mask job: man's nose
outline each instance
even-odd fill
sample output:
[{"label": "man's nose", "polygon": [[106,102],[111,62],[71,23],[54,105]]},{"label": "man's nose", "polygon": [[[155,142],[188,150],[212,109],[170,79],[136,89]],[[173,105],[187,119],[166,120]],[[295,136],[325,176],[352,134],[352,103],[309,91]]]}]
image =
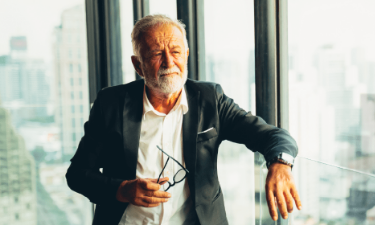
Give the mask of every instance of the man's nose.
[{"label": "man's nose", "polygon": [[163,60],[163,67],[167,68],[171,68],[175,65],[173,60],[173,56],[169,53],[167,51],[164,55]]}]

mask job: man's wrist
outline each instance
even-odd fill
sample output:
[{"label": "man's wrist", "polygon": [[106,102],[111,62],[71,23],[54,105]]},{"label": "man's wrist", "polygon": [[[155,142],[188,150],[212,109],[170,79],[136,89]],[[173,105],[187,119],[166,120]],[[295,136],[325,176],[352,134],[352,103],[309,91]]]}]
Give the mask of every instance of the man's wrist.
[{"label": "man's wrist", "polygon": [[275,162],[271,164],[268,168],[268,170],[271,170],[275,168],[279,169],[282,168],[286,168],[292,170],[292,166],[282,163],[278,162]]},{"label": "man's wrist", "polygon": [[129,180],[124,180],[120,185],[118,189],[117,188],[116,198],[118,201],[123,202],[129,202],[129,201],[124,194],[125,190],[124,192],[125,187],[129,182]]},{"label": "man's wrist", "polygon": [[292,170],[294,163],[294,157],[286,153],[279,153],[277,156],[269,160],[268,160],[266,164],[267,168],[270,168],[271,165],[275,163],[278,163],[283,164],[289,166]]}]

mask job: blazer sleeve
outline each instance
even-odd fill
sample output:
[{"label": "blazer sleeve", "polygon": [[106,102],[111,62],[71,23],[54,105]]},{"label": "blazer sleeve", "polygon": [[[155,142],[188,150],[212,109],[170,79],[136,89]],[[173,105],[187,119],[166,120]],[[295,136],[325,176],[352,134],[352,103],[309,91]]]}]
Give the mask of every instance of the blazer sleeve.
[{"label": "blazer sleeve", "polygon": [[84,127],[85,133],[74,156],[71,160],[71,164],[66,174],[66,177],[68,185],[72,190],[82,194],[88,198],[92,202],[96,204],[103,204],[117,202],[116,197],[117,190],[123,180],[106,176],[101,173],[99,169],[103,167],[102,162],[101,150],[103,149],[104,129],[104,122],[101,109],[102,93],[104,91],[100,91],[90,112],[89,120],[85,123]]},{"label": "blazer sleeve", "polygon": [[220,85],[217,84],[216,89],[219,116],[220,120],[220,135],[222,135],[222,139],[232,141],[238,143],[245,144],[247,148],[255,152],[258,152],[264,155],[266,161],[269,161],[282,152],[289,154],[296,157],[298,150],[295,140],[292,138],[287,130],[275,127],[275,126],[267,124],[261,117],[255,116],[239,107],[232,99],[225,95]]}]

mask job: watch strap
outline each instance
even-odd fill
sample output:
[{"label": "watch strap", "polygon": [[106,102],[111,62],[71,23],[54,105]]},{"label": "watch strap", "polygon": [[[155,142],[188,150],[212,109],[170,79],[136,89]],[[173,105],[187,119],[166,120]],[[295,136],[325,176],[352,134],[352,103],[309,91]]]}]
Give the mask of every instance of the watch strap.
[{"label": "watch strap", "polygon": [[294,162],[294,157],[286,153],[280,153],[280,154],[268,161],[267,162],[266,164],[267,168],[274,163],[277,162],[287,165],[291,166],[291,168],[293,168]]}]

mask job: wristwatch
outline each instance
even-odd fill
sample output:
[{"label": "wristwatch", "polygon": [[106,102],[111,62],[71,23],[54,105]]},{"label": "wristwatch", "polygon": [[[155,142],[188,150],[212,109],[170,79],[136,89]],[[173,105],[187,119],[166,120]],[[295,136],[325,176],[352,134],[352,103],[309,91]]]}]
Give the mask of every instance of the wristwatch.
[{"label": "wristwatch", "polygon": [[276,162],[277,162],[290,166],[292,169],[294,162],[294,157],[286,153],[280,153],[280,154],[272,159],[266,163],[268,169],[270,165]]}]

